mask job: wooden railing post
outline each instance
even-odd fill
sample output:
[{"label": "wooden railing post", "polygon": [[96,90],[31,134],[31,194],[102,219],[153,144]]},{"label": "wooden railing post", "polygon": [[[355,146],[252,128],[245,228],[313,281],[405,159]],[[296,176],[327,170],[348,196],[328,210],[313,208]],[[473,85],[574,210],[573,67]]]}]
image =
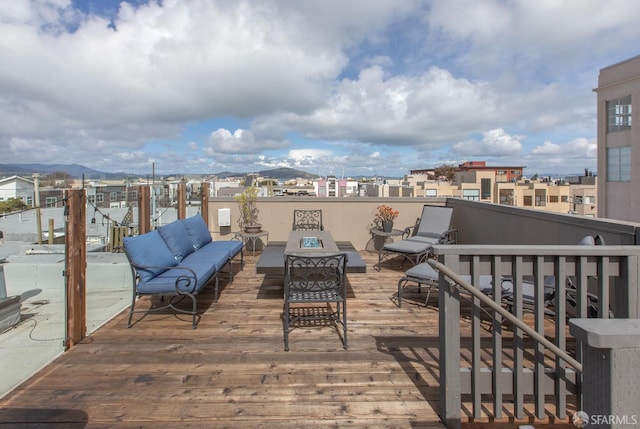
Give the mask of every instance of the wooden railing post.
[{"label": "wooden railing post", "polygon": [[138,228],[139,234],[143,234],[150,231],[150,189],[149,185],[143,185],[139,187],[138,200]]},{"label": "wooden railing post", "polygon": [[[448,429],[460,429],[461,425],[460,348],[460,301],[458,288],[449,288],[449,282],[441,272],[439,278],[439,343],[440,383],[441,412],[440,417]],[[440,258],[440,262],[458,271],[459,260],[457,255],[446,255]]]},{"label": "wooden railing post", "polygon": [[66,300],[67,316],[66,324],[65,349],[69,349],[83,339],[86,335],[86,218],[85,213],[86,209],[85,192],[84,188],[65,191],[65,206],[64,210],[66,226],[65,243],[66,252],[65,259]]},{"label": "wooden railing post", "polygon": [[182,182],[178,184],[177,195],[177,219],[186,219],[186,183]]},{"label": "wooden railing post", "polygon": [[209,183],[203,182],[201,185],[201,214],[208,227],[209,225],[209,214],[208,205],[209,187]]}]

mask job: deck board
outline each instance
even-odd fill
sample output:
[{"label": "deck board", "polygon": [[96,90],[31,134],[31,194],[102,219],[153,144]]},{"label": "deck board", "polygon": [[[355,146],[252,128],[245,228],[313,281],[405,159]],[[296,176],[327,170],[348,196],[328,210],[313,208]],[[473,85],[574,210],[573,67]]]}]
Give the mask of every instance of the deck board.
[{"label": "deck board", "polygon": [[361,252],[369,268],[366,273],[348,274],[350,293],[347,306],[349,325],[349,350],[343,350],[337,329],[331,326],[295,329],[290,335],[290,352],[283,352],[282,314],[282,277],[256,274],[256,257],[245,256],[246,266],[235,275],[232,285],[221,279],[220,300],[214,304],[210,289],[199,303],[202,316],[197,329],[192,331],[189,315],[153,314],[137,320],[132,328],[126,329],[127,313],[123,312],[0,400],[0,423],[26,428],[91,427],[263,427],[267,428],[344,427],[442,428],[437,413],[439,403],[438,366],[438,312],[435,306],[424,307],[424,294],[403,293],[403,308],[398,308],[393,299],[398,280],[406,268],[387,263],[380,272],[371,267],[377,260],[377,253]]}]

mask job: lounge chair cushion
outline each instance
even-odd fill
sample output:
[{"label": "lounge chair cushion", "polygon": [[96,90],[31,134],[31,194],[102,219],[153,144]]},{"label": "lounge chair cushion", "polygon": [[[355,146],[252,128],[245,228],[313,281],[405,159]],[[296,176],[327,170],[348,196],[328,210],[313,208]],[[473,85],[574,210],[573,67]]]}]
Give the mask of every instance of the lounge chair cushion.
[{"label": "lounge chair cushion", "polygon": [[[414,266],[405,272],[405,278],[412,281],[418,282],[422,281],[426,282],[435,283],[439,282],[439,274],[429,263],[424,262]],[[480,275],[479,278],[480,284],[475,286],[482,292],[488,295],[492,294],[492,275]],[[467,282],[471,283],[472,279],[470,275],[461,275],[460,277]],[[503,284],[503,292],[505,290]]]},{"label": "lounge chair cushion", "polygon": [[196,215],[189,218],[183,220],[182,222],[186,228],[188,235],[191,240],[193,245],[196,250],[200,249],[208,244],[212,242],[212,238],[207,226],[204,220],[201,215]]},{"label": "lounge chair cushion", "polygon": [[172,222],[157,229],[158,232],[175,257],[178,262],[182,261],[185,257],[194,252],[195,249],[188,232],[183,222]]},{"label": "lounge chair cushion", "polygon": [[438,282],[439,277],[439,273],[430,265],[425,262],[414,266],[405,272],[405,276],[421,280]]},{"label": "lounge chair cushion", "polygon": [[384,247],[385,250],[393,252],[408,254],[422,254],[429,250],[435,243],[430,243],[425,241],[412,239],[406,239],[395,242],[386,244]]},{"label": "lounge chair cushion", "polygon": [[[134,264],[142,282],[144,282],[164,272],[168,268],[161,267],[172,267],[178,264],[174,254],[170,251],[165,242],[156,230],[146,234],[124,238],[124,246],[130,261]],[[156,268],[138,268],[141,266],[152,266]]]}]

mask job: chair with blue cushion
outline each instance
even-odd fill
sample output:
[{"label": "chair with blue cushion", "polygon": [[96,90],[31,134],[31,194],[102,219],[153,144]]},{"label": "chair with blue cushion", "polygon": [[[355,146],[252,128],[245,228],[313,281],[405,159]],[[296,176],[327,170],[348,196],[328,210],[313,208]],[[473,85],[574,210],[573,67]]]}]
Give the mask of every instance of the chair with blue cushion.
[{"label": "chair with blue cushion", "polygon": [[[161,236],[157,229],[146,234],[124,238],[124,244],[125,252],[129,260],[132,271],[134,285],[131,305],[128,322],[128,327],[132,326],[133,313],[142,313],[172,309],[177,312],[192,314],[192,328],[197,326],[196,295],[202,285],[198,284],[200,280],[197,273],[191,269],[183,268],[178,268],[178,261]],[[166,305],[159,307],[153,307],[147,310],[135,310],[137,298],[144,295],[160,295],[164,301],[165,295],[171,295]],[[185,297],[191,299],[192,305],[191,312],[175,305]]]},{"label": "chair with blue cushion", "polygon": [[[218,300],[219,287],[218,274],[228,263],[231,282],[232,278],[231,260],[238,254],[242,255],[242,243],[235,241],[213,241],[204,220],[197,214],[192,218],[172,222],[146,234],[124,238],[124,249],[131,266],[133,281],[133,294],[128,324],[131,328],[133,314],[138,313],[171,309],[178,312],[192,315],[192,327],[196,328],[198,319],[196,295],[210,282],[214,282],[214,302]],[[160,295],[163,302],[166,295],[171,297],[166,305],[145,310],[135,310],[137,298],[143,295]],[[191,308],[187,310],[177,305],[186,298],[191,300]]]}]

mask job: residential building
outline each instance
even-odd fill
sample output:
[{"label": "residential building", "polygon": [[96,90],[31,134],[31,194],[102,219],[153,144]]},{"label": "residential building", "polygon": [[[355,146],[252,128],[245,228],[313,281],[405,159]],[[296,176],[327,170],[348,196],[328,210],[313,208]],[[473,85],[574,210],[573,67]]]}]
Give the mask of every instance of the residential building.
[{"label": "residential building", "polygon": [[15,175],[7,178],[0,179],[0,201],[5,201],[11,198],[19,199],[23,201],[28,205],[33,206],[34,202],[34,181]]},{"label": "residential building", "polygon": [[598,87],[594,90],[597,94],[597,107],[598,217],[603,217],[636,222],[640,221],[640,195],[637,191],[640,187],[640,122],[638,101],[640,100],[640,55],[599,70]]},{"label": "residential building", "polygon": [[490,167],[480,160],[460,165],[453,181],[433,180],[433,173],[428,171],[412,171],[412,175],[407,176],[407,184],[413,187],[416,196],[434,198],[452,197],[498,204],[515,206],[559,213],[567,213],[594,217],[596,213],[596,184],[594,175],[575,177],[570,181],[562,179],[553,179],[549,177],[539,178],[535,177],[530,179],[523,176],[523,167]]},{"label": "residential building", "polygon": [[484,171],[493,173],[496,181],[503,182],[508,182],[520,179],[523,175],[524,166],[487,166],[485,161],[468,161],[458,166],[458,169],[463,172],[477,172]]},{"label": "residential building", "polygon": [[317,197],[339,197],[354,196],[358,195],[358,182],[342,178],[338,179],[334,176],[330,176],[314,180],[314,186]]}]

